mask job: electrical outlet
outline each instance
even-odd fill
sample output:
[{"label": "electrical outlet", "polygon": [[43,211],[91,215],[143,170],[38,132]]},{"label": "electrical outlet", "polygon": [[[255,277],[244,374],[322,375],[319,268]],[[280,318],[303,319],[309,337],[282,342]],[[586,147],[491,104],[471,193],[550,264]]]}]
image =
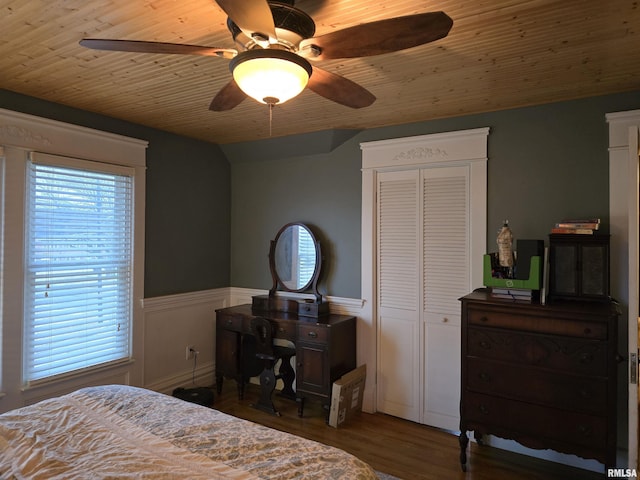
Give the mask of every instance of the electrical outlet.
[{"label": "electrical outlet", "polygon": [[187,345],[189,346],[186,346],[186,352],[185,356],[186,360],[190,360],[193,359],[196,351],[195,346],[191,345]]}]

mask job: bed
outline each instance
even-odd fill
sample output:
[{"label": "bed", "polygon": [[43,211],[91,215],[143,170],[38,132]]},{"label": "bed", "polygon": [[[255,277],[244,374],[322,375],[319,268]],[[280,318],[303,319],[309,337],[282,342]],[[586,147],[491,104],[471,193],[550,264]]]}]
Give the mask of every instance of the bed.
[{"label": "bed", "polygon": [[197,479],[308,479],[373,480],[379,478],[367,464],[344,451],[243,420],[215,410],[152,391],[123,385],[84,388],[63,396],[47,400],[0,415],[0,478],[4,480],[15,479],[85,479],[92,478],[171,479],[179,478]]}]

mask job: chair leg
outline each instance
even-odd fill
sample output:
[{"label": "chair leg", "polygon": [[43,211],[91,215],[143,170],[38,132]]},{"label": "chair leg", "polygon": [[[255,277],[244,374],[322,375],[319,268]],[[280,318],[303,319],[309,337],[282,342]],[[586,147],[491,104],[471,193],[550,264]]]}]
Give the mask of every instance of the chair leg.
[{"label": "chair leg", "polygon": [[264,369],[260,375],[260,383],[261,387],[259,401],[252,406],[268,413],[280,416],[280,414],[276,409],[272,401],[272,394],[275,388],[276,380],[276,376],[273,370],[273,365],[271,364]]},{"label": "chair leg", "polygon": [[295,379],[295,372],[291,364],[291,360],[292,356],[283,356],[279,369],[279,376],[283,381],[283,388],[279,394],[279,395],[287,398],[292,400],[296,400],[296,394],[292,387]]}]

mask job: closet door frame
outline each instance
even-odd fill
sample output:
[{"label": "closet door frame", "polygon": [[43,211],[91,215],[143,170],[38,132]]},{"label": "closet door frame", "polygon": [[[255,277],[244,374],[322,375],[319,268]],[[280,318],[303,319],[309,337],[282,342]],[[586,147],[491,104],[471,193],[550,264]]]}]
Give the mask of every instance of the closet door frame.
[{"label": "closet door frame", "polygon": [[487,148],[489,127],[475,129],[361,143],[362,157],[361,292],[363,306],[359,320],[357,347],[360,363],[366,363],[368,371],[364,394],[363,411],[377,412],[376,397],[378,328],[377,317],[377,207],[377,176],[379,172],[442,166],[467,165],[470,169],[469,187],[470,191],[470,290],[482,286],[482,257],[486,252],[487,218]]}]

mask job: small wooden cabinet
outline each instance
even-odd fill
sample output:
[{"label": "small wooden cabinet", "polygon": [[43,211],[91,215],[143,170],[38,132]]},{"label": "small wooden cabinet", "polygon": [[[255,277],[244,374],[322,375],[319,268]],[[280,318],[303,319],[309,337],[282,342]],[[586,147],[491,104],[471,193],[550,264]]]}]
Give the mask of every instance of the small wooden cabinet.
[{"label": "small wooden cabinet", "polygon": [[343,317],[341,321],[326,322],[319,322],[306,320],[298,322],[297,328],[296,351],[296,395],[299,402],[299,414],[302,415],[305,398],[310,397],[319,399],[327,410],[330,408],[333,382],[337,380],[343,375],[356,368],[355,348],[356,336],[356,328],[355,317]]},{"label": "small wooden cabinet", "polygon": [[462,298],[462,362],[460,420],[460,459],[462,467],[466,471],[467,431],[474,431],[475,438],[481,441],[482,435],[491,434],[516,441],[531,448],[540,449],[546,448],[600,461],[608,467],[615,467],[617,424],[617,373],[618,367],[617,340],[619,311],[616,304],[609,302],[556,301],[546,305],[519,303],[494,299],[483,288]]},{"label": "small wooden cabinet", "polygon": [[237,381],[239,398],[243,398],[244,386],[249,378],[260,374],[262,364],[256,361],[254,340],[250,332],[250,321],[255,315],[269,318],[276,326],[275,337],[295,342],[296,350],[296,399],[299,405],[298,412],[302,417],[305,399],[312,398],[319,399],[328,412],[330,406],[333,382],[356,367],[356,317],[344,315],[328,314],[318,318],[305,317],[295,314],[279,312],[255,312],[249,304],[216,310],[216,376],[217,392],[221,393],[223,378],[229,378]]},{"label": "small wooden cabinet", "polygon": [[549,278],[549,296],[553,299],[580,299],[609,301],[609,235],[551,234],[549,238],[550,249],[549,254],[550,273]]}]

